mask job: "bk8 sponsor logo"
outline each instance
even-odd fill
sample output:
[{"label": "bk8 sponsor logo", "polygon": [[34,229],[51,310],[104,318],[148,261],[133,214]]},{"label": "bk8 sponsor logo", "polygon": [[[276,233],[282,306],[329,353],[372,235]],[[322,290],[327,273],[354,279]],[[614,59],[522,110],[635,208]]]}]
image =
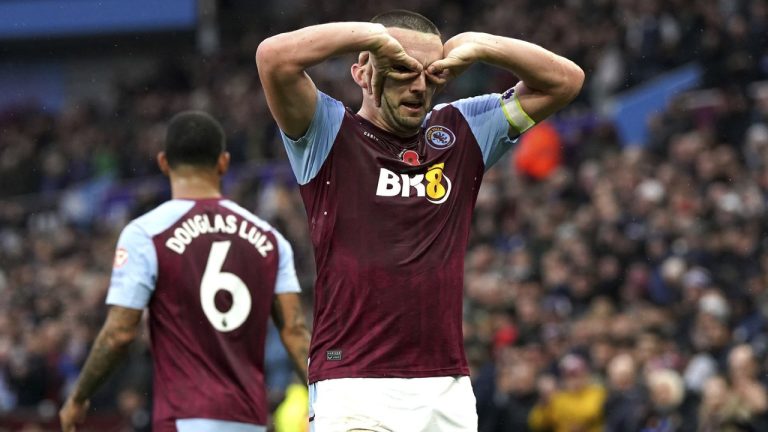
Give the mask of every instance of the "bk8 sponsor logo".
[{"label": "bk8 sponsor logo", "polygon": [[430,202],[436,204],[440,204],[446,201],[450,194],[452,185],[450,179],[443,173],[445,163],[439,163],[431,166],[425,174],[417,174],[413,175],[405,174],[399,174],[385,168],[380,168],[380,173],[377,188],[376,195],[386,197],[424,197]]}]

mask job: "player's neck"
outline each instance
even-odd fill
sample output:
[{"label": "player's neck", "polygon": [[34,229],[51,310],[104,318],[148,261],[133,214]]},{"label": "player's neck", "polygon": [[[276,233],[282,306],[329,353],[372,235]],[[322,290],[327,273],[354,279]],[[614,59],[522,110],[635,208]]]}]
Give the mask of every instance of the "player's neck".
[{"label": "player's neck", "polygon": [[412,131],[406,131],[397,129],[386,122],[382,115],[375,110],[370,108],[364,103],[357,113],[358,115],[378,128],[393,135],[403,138],[409,138],[419,133],[418,127]]},{"label": "player's neck", "polygon": [[171,194],[173,199],[202,199],[221,198],[220,178],[218,175],[197,173],[193,175],[189,174],[172,173],[170,176],[171,184]]}]

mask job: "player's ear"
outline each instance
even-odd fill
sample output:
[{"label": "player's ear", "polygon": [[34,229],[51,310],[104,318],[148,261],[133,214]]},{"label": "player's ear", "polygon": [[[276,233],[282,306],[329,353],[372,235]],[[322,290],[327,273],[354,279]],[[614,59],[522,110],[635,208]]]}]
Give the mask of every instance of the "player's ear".
[{"label": "player's ear", "polygon": [[359,54],[358,62],[353,64],[351,67],[351,73],[354,80],[357,85],[363,89],[367,91],[370,84],[368,81],[368,74],[367,72],[368,64],[370,53],[366,51]]},{"label": "player's ear", "polygon": [[166,155],[164,151],[162,151],[158,153],[156,158],[158,166],[161,171],[164,175],[168,176],[170,171],[170,167],[168,163]]},{"label": "player's ear", "polygon": [[231,158],[230,153],[225,151],[221,153],[217,162],[217,170],[220,175],[224,175],[228,170]]}]

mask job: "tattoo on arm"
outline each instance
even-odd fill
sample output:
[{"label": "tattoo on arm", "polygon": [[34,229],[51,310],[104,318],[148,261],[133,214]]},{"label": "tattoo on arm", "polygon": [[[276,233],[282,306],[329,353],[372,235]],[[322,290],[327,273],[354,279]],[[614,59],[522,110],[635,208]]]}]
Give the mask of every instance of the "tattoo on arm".
[{"label": "tattoo on arm", "polygon": [[273,320],[278,330],[282,331],[285,325],[285,318],[282,311],[279,294],[274,300],[272,307],[272,314]]},{"label": "tattoo on arm", "polygon": [[304,382],[307,383],[307,359],[309,355],[309,348],[310,334],[305,321],[301,305],[301,300],[297,294],[279,294],[275,299],[273,306],[273,319],[280,332],[281,338],[294,364],[295,369]]},{"label": "tattoo on arm", "polygon": [[296,367],[302,378],[303,382],[307,383],[307,375],[306,371],[307,365],[307,361],[309,354],[310,333],[306,325],[304,316],[300,302],[296,302],[293,306],[293,322],[292,327],[297,340],[295,344],[294,352],[293,356]]},{"label": "tattoo on arm", "polygon": [[81,402],[89,398],[102,384],[122,359],[128,347],[137,334],[137,329],[143,311],[113,306],[110,311],[106,321],[95,341],[78,380],[73,393],[73,397],[76,401]]}]

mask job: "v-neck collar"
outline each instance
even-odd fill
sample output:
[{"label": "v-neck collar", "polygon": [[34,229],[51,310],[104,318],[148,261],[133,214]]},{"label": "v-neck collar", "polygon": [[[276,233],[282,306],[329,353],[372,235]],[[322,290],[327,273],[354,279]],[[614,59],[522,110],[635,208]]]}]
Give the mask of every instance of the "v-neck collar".
[{"label": "v-neck collar", "polygon": [[420,145],[423,127],[415,134],[409,137],[402,137],[382,129],[363,117],[356,113],[351,113],[354,117],[369,133],[373,135],[373,140],[386,146],[392,149],[396,155],[405,150],[414,150],[418,151],[422,148]]}]

